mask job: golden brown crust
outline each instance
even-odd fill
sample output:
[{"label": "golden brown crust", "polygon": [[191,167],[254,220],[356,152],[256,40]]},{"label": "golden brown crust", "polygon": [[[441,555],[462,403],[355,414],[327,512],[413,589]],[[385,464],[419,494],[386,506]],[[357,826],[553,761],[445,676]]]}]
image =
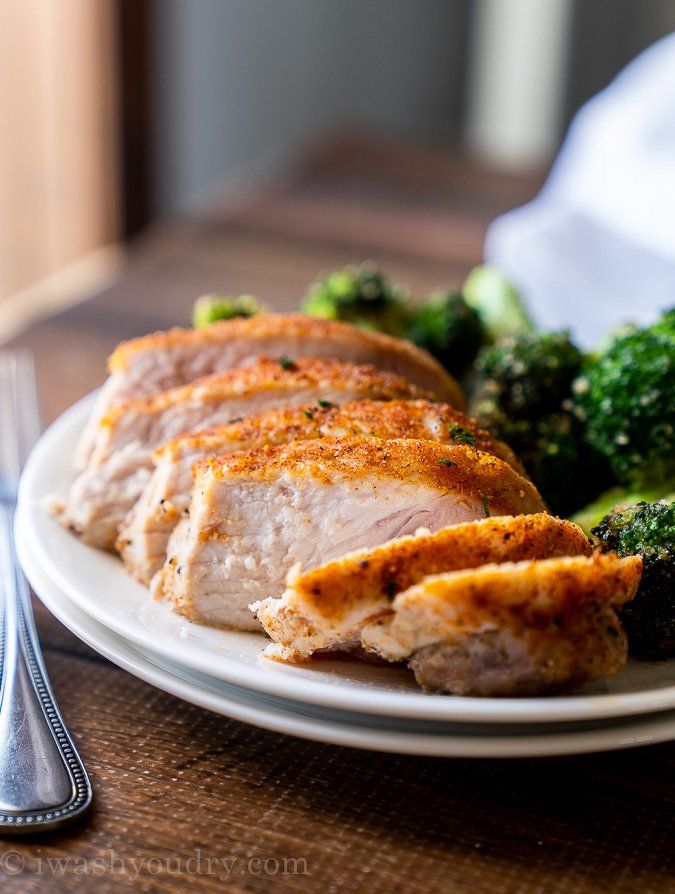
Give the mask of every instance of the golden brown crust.
[{"label": "golden brown crust", "polygon": [[596,552],[591,556],[569,556],[514,563],[495,564],[429,577],[420,584],[397,596],[392,607],[394,611],[414,611],[418,607],[436,607],[442,612],[446,607],[452,612],[455,626],[477,627],[488,617],[496,624],[502,612],[515,613],[529,626],[549,624],[551,615],[574,613],[587,604],[620,605],[632,599],[638,587],[642,570],[642,559],[636,556],[621,558],[611,553]]},{"label": "golden brown crust", "polygon": [[228,397],[239,398],[266,390],[294,390],[302,387],[317,388],[322,386],[353,391],[362,391],[364,395],[379,399],[429,397],[428,392],[410,383],[402,376],[378,369],[371,364],[357,364],[329,359],[298,359],[289,365],[276,359],[261,357],[257,363],[214,374],[166,391],[122,403],[110,409],[101,421],[102,425],[115,425],[118,419],[128,413],[151,414],[193,400],[216,403]]},{"label": "golden brown crust", "polygon": [[427,576],[501,562],[514,562],[558,556],[591,555],[591,544],[580,527],[542,512],[529,515],[490,518],[445,528],[437,532],[399,538],[372,549],[355,552],[301,574],[290,573],[289,587],[295,597],[312,606],[312,613],[320,615],[331,624],[337,624],[361,603],[369,604],[391,599]]},{"label": "golden brown crust", "polygon": [[195,486],[202,489],[211,478],[236,477],[264,481],[275,480],[281,473],[298,477],[309,476],[330,484],[335,477],[356,484],[366,476],[369,480],[394,481],[420,485],[483,501],[486,516],[541,511],[545,508],[535,487],[500,459],[465,445],[445,445],[438,442],[408,439],[383,440],[363,437],[301,441],[279,446],[267,446],[256,450],[203,460],[194,466]]},{"label": "golden brown crust", "polygon": [[437,379],[444,395],[460,406],[464,405],[463,395],[457,383],[430,354],[408,341],[380,333],[355,327],[347,323],[322,319],[299,313],[261,315],[248,318],[238,318],[215,324],[204,329],[191,329],[175,328],[168,331],[158,331],[145,336],[121,343],[109,358],[108,365],[110,373],[123,371],[134,354],[145,351],[161,351],[173,347],[213,344],[239,339],[266,338],[284,335],[299,339],[319,338],[335,342],[346,342],[355,341],[371,346],[373,353],[387,352],[404,357]]},{"label": "golden brown crust", "polygon": [[314,404],[264,412],[222,426],[218,426],[177,438],[158,448],[154,455],[156,461],[185,452],[219,453],[224,445],[282,443],[297,439],[309,439],[340,434],[345,437],[360,436],[438,440],[444,443],[464,443],[463,439],[474,440],[470,446],[501,458],[520,474],[527,477],[523,467],[511,449],[479,426],[475,420],[446,404],[421,399],[417,400],[394,400],[386,402],[371,400],[354,401],[338,406]]},{"label": "golden brown crust", "polygon": [[540,671],[562,683],[579,682],[591,675],[616,673],[625,661],[625,636],[613,609],[633,598],[639,584],[643,561],[638,557],[619,558],[615,555],[597,553],[591,556],[564,557],[485,566],[430,577],[395,597],[390,612],[365,625],[361,633],[363,647],[390,660],[401,660],[430,645],[444,643],[454,647],[464,636],[494,631],[512,635],[528,643],[528,649],[537,653],[541,662]]}]

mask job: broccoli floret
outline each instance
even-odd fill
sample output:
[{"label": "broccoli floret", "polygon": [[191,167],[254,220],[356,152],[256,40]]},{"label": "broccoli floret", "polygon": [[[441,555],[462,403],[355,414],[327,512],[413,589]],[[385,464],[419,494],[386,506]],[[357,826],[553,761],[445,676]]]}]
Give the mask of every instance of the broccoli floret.
[{"label": "broccoli floret", "polygon": [[529,419],[510,419],[503,414],[494,412],[494,405],[488,413],[474,405],[471,410],[478,418],[481,424],[510,445],[521,460],[528,474],[537,487],[551,511],[558,515],[567,516],[580,508],[588,494],[609,483],[610,479],[605,463],[595,452],[588,449],[583,436],[583,427],[573,414],[562,410]]},{"label": "broccoli floret", "polygon": [[640,502],[654,502],[664,499],[668,501],[675,501],[675,478],[653,487],[638,490],[627,490],[621,487],[613,487],[601,494],[589,504],[574,514],[572,520],[581,526],[585,532],[590,535],[592,528],[598,525],[604,517],[613,511],[619,510]]},{"label": "broccoli floret", "polygon": [[556,333],[523,333],[505,338],[481,350],[475,362],[475,371],[470,386],[470,410],[482,425],[510,444],[521,459],[526,469],[552,511],[564,516],[577,510],[587,501],[588,495],[610,485],[613,480],[603,459],[586,444],[583,424],[570,409],[572,383],[582,367],[583,356],[566,332]]},{"label": "broccoli floret", "polygon": [[580,419],[585,420],[587,442],[606,457],[619,481],[628,488],[643,488],[664,482],[675,475],[675,312],[670,311],[654,326],[619,335],[599,356],[589,360],[585,370],[574,383],[576,411]]},{"label": "broccoli floret", "polygon": [[249,295],[229,296],[205,295],[196,300],[192,313],[192,323],[195,328],[205,328],[218,321],[231,319],[237,317],[251,317],[257,314],[264,312],[265,308],[255,297]]},{"label": "broccoli floret", "polygon": [[552,512],[558,515],[567,516],[576,511],[585,500],[588,493],[592,493],[610,482],[611,477],[604,461],[596,452],[588,449],[584,443],[583,428],[572,414],[563,411],[543,416],[530,425],[529,436],[520,440],[517,450],[528,473],[537,486]]},{"label": "broccoli floret", "polygon": [[642,578],[635,598],[620,609],[621,617],[627,632],[630,648],[636,654],[646,658],[662,659],[675,656],[675,502],[665,500],[652,503],[642,502],[608,514],[592,532],[602,549],[615,552],[622,556],[640,555],[643,560]]},{"label": "broccoli floret", "polygon": [[386,281],[376,267],[368,263],[357,266],[350,266],[327,275],[310,286],[302,307],[305,313],[322,318],[345,321],[364,328],[380,331],[400,337],[405,335],[409,323],[410,315],[403,290]]},{"label": "broccoli floret", "polygon": [[462,293],[466,301],[480,316],[483,324],[485,341],[491,342],[507,336],[532,331],[534,327],[527,313],[517,290],[500,272],[490,265],[483,265],[472,269],[462,288]]},{"label": "broccoli floret", "polygon": [[664,333],[672,337],[675,336],[675,308],[665,311],[657,322],[652,328],[656,331]]},{"label": "broccoli floret", "polygon": [[476,311],[468,305],[461,294],[457,292],[447,292],[434,295],[424,304],[417,309],[408,333],[410,340],[429,351],[455,376],[461,376],[471,364],[483,342],[483,327],[480,317]]},{"label": "broccoli floret", "polygon": [[475,374],[471,389],[475,413],[492,404],[510,419],[531,421],[546,413],[559,411],[564,402],[570,398],[572,383],[581,370],[584,355],[571,341],[568,332],[553,333],[524,333],[502,339],[494,345],[483,348],[476,359]]}]

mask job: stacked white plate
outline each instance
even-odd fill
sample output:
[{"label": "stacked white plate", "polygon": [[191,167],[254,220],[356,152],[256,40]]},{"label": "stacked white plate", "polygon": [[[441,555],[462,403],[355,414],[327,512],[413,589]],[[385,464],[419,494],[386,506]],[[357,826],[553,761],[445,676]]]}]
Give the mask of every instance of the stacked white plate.
[{"label": "stacked white plate", "polygon": [[338,744],[395,752],[443,756],[477,756],[498,757],[566,754],[627,747],[675,739],[675,663],[632,662],[617,678],[593,684],[575,695],[543,698],[476,699],[423,694],[405,669],[344,659],[322,658],[303,666],[282,665],[260,656],[266,641],[263,635],[214,630],[186,621],[152,598],[142,586],[129,578],[116,558],[83,545],[51,517],[47,504],[54,495],[65,495],[72,477],[71,465],[77,439],[90,410],[91,396],[70,409],[46,432],[36,446],[24,472],[17,516],[17,543],[23,567],[37,595],[63,624],[97,651],[135,675],[168,692],[220,714],[280,732]]}]

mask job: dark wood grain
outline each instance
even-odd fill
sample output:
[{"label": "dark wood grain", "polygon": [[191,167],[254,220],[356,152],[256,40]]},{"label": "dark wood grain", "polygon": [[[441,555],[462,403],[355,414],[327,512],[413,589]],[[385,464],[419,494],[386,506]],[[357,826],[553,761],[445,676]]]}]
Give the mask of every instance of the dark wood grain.
[{"label": "dark wood grain", "polygon": [[[102,659],[75,638],[37,604],[38,623],[54,688],[92,777],[96,798],[91,817],[76,829],[29,840],[0,839],[2,892],[222,891],[353,892],[459,892],[531,894],[625,894],[674,891],[675,751],[671,745],[578,758],[508,761],[439,760],[368,753],[276,735],[208,713],[154,689]],[[303,176],[288,184],[209,209],[205,216],[156,228],[133,247],[124,276],[102,295],[32,328],[15,341],[35,350],[47,422],[104,378],[104,356],[119,339],[185,320],[195,294],[211,290],[255,292],[276,308],[291,309],[317,271],[370,255],[417,293],[458,281],[479,258],[484,229],[495,213],[530,198],[537,181],[500,177],[443,154],[411,149],[392,151],[368,145],[314,153]]]}]

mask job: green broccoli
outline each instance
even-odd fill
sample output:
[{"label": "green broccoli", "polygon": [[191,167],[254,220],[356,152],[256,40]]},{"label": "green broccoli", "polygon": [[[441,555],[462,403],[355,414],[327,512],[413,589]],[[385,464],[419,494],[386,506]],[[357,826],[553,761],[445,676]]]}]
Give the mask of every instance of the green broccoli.
[{"label": "green broccoli", "polygon": [[659,320],[651,327],[654,331],[665,333],[671,337],[675,336],[675,307],[667,311],[663,312]]},{"label": "green broccoli", "polygon": [[495,268],[489,265],[481,265],[471,271],[462,288],[462,294],[466,301],[480,316],[483,324],[485,341],[492,342],[509,335],[515,335],[525,332],[531,332],[534,328],[516,288]]},{"label": "green broccoli", "polygon": [[594,493],[613,482],[606,463],[585,441],[583,423],[570,411],[572,383],[582,367],[583,356],[566,332],[556,333],[523,333],[505,338],[481,350],[475,362],[475,371],[470,384],[470,411],[482,425],[504,440],[515,450],[552,511],[564,516],[578,509],[586,502],[588,493]]},{"label": "green broccoli", "polygon": [[620,483],[633,490],[661,484],[675,475],[675,311],[668,311],[655,326],[626,332],[616,337],[602,353],[591,359],[573,386],[577,416],[585,422],[586,442],[606,457]]},{"label": "green broccoli", "polygon": [[502,339],[494,345],[483,348],[476,358],[474,378],[471,387],[474,412],[480,414],[494,406],[511,420],[532,420],[546,413],[557,412],[571,396],[572,383],[582,369],[583,354],[572,342],[567,332],[552,333],[523,333]]},{"label": "green broccoli", "polygon": [[264,306],[254,297],[249,295],[229,296],[205,295],[196,300],[192,313],[192,323],[195,328],[205,328],[218,321],[227,320],[237,317],[250,317],[265,312]]},{"label": "green broccoli", "polygon": [[543,416],[533,424],[530,437],[521,441],[520,456],[531,478],[537,485],[552,512],[565,517],[578,509],[589,493],[593,493],[611,482],[611,475],[602,457],[594,451],[588,449],[584,442],[583,428],[572,414],[564,411]]},{"label": "green broccoli", "polygon": [[621,510],[616,510],[606,516],[592,532],[602,550],[617,552],[620,556],[639,555],[643,558],[643,572],[637,594],[633,600],[622,607],[620,614],[627,633],[630,647],[635,654],[646,658],[661,659],[675,656],[675,502],[663,500],[654,503],[641,502]]},{"label": "green broccoli", "polygon": [[461,293],[451,291],[434,295],[416,310],[413,321],[407,335],[413,342],[431,353],[455,376],[461,376],[471,364],[483,342],[483,327],[479,314],[466,303]]},{"label": "green broccoli", "polygon": [[675,478],[652,487],[632,490],[616,486],[602,493],[588,505],[574,514],[572,520],[581,526],[586,533],[590,534],[593,527],[599,525],[602,519],[612,511],[624,508],[639,502],[654,502],[664,499],[670,501],[675,500]]},{"label": "green broccoli", "polygon": [[342,320],[364,328],[380,331],[400,337],[405,335],[410,319],[410,313],[403,290],[388,282],[373,264],[365,263],[358,266],[350,266],[327,275],[310,286],[301,309],[311,315],[328,319]]},{"label": "green broccoli", "polygon": [[482,408],[472,404],[471,410],[481,424],[510,445],[520,458],[528,474],[536,485],[551,511],[564,517],[579,509],[589,494],[611,481],[606,465],[596,452],[588,449],[583,437],[583,427],[573,414],[563,410],[529,418],[514,420],[495,410],[494,404],[489,410],[484,403]]}]

